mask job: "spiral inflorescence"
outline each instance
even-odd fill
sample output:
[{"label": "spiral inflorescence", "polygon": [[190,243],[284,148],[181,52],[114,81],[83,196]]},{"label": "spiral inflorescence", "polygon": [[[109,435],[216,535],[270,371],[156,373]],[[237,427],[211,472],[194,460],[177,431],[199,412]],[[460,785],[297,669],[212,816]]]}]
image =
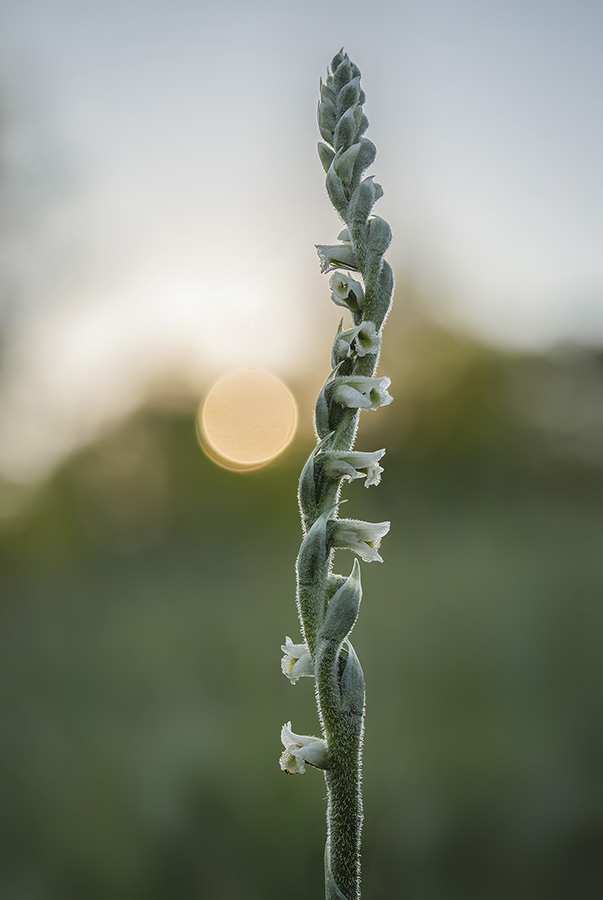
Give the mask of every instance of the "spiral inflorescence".
[{"label": "spiral inflorescence", "polygon": [[[318,120],[322,140],[317,147],[326,175],[326,190],[344,225],[334,245],[316,245],[323,273],[330,273],[331,300],[348,311],[352,321],[348,329],[341,320],[331,348],[332,369],[319,394],[314,415],[317,443],[301,473],[298,496],[304,534],[296,564],[298,610],[304,644],[294,645],[289,638],[284,646],[283,671],[294,681],[303,675],[314,674],[322,738],[300,736],[292,751],[289,737],[280,765],[287,771],[300,771],[299,758],[308,763],[312,754],[322,762],[328,791],[328,834],[325,858],[326,899],[355,900],[360,896],[361,762],[365,696],[363,671],[349,639],[358,615],[362,593],[359,561],[380,561],[379,545],[390,523],[371,523],[339,517],[342,482],[364,477],[366,486],[380,483],[384,450],[365,452],[353,450],[360,410],[378,408],[391,402],[388,378],[375,376],[383,326],[391,304],[394,276],[383,256],[392,239],[388,223],[372,211],[383,190],[366,172],[376,158],[376,146],[364,136],[369,122],[362,108],[366,97],[360,85],[360,70],[342,50],[333,58],[325,83],[321,81]],[[334,550],[347,548],[357,554],[349,577],[332,572]],[[283,757],[290,760],[295,753],[295,768],[286,768]]]}]

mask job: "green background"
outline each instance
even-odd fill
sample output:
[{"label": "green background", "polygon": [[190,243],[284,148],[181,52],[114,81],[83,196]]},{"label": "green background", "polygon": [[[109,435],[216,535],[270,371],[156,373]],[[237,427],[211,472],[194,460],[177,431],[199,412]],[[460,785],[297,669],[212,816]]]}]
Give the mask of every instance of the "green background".
[{"label": "green background", "polygon": [[[300,538],[295,492],[297,475],[314,441],[306,428],[278,462],[254,473],[233,474],[210,463],[196,444],[193,410],[158,402],[66,462],[48,482],[15,500],[16,486],[2,485],[5,514],[0,555],[2,584],[0,776],[2,780],[0,894],[8,900],[150,900],[320,898],[324,836],[324,784],[320,772],[287,778],[278,767],[280,725],[290,719],[298,733],[317,733],[312,684],[305,678],[293,688],[280,673],[280,645],[286,633],[297,640],[293,565]],[[393,524],[382,545],[384,565],[363,566],[364,597],[354,639],[366,676],[364,891],[367,899],[599,898],[603,891],[600,853],[600,670],[603,519],[600,420],[584,411],[588,395],[600,409],[601,356],[575,349],[549,357],[506,356],[429,324],[417,314],[392,320],[380,373],[393,376],[394,405],[362,416],[359,449],[388,448],[382,485],[367,492],[359,481],[346,488],[346,515]],[[309,419],[310,388],[297,390],[304,423]],[[348,573],[353,555],[336,556],[336,570]],[[412,300],[402,284],[397,300],[408,310]]]}]

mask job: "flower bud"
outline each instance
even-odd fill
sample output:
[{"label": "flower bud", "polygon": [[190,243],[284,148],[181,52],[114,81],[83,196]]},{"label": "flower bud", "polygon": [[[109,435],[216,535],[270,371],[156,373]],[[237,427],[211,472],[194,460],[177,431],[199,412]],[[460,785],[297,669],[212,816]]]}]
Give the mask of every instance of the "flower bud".
[{"label": "flower bud", "polygon": [[324,83],[321,77],[320,82],[320,92],[321,100],[329,99],[335,105],[336,98],[336,94],[333,88],[329,82]]},{"label": "flower bud", "polygon": [[348,219],[353,233],[359,228],[363,227],[366,223],[374,205],[383,195],[383,191],[382,186],[374,182],[374,176],[369,176],[362,181],[354,191],[350,199],[348,213]]},{"label": "flower bud", "polygon": [[[367,129],[369,125],[368,117],[362,112],[359,122],[356,135],[356,140],[360,139]],[[360,102],[363,103],[365,99],[364,91],[362,92]]]},{"label": "flower bud", "polygon": [[385,319],[391,304],[394,282],[392,269],[387,261],[383,259],[380,266],[374,290],[372,296],[372,300],[370,308],[370,318],[380,325]]},{"label": "flower bud", "polygon": [[333,76],[335,89],[339,92],[352,78],[351,63],[347,53],[345,53],[338,65],[333,70]]},{"label": "flower bud", "polygon": [[333,205],[343,218],[346,214],[348,206],[348,197],[342,180],[337,173],[333,165],[327,170],[326,181],[326,186],[329,197]]},{"label": "flower bud", "polygon": [[357,103],[348,108],[338,120],[334,132],[334,141],[333,145],[336,151],[343,150],[347,150],[356,140],[362,115],[362,107]]},{"label": "flower bud", "polygon": [[333,161],[333,168],[342,182],[348,185],[351,183],[355,165],[358,156],[362,146],[358,143],[353,145],[345,151],[336,154]]},{"label": "flower bud", "polygon": [[383,256],[391,243],[392,237],[391,226],[381,217],[376,215],[370,218],[368,237],[367,253],[378,253]]},{"label": "flower bud", "polygon": [[325,171],[327,173],[335,156],[335,152],[326,144],[320,141],[317,146],[319,157]]},{"label": "flower bud", "polygon": [[337,98],[337,108],[339,113],[342,113],[350,107],[360,102],[361,91],[360,84],[360,76],[355,76],[342,87]]},{"label": "flower bud", "polygon": [[321,135],[328,144],[332,145],[334,141],[334,133],[336,125],[336,119],[335,106],[334,102],[325,96],[318,105],[318,124]]},{"label": "flower bud", "polygon": [[340,64],[346,59],[349,61],[348,55],[342,47],[340,51],[334,56],[331,62],[330,67],[332,72],[335,73]]},{"label": "flower bud", "polygon": [[377,149],[373,142],[366,138],[362,138],[358,143],[353,146],[359,146],[359,150],[355,163],[353,176],[352,180],[359,179],[362,174],[375,160],[377,153]]}]

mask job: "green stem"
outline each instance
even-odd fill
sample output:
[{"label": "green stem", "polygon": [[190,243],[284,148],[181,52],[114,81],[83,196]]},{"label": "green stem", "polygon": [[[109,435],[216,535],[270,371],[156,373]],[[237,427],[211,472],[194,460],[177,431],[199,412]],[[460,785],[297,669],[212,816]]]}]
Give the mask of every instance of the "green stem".
[{"label": "green stem", "polygon": [[[358,718],[352,716],[331,723],[329,742],[330,765],[325,774],[327,793],[327,816],[329,867],[333,881],[346,898],[356,898],[360,896],[360,849],[362,820],[361,761],[362,738],[364,717]],[[326,898],[330,900],[328,876],[326,872]]]}]

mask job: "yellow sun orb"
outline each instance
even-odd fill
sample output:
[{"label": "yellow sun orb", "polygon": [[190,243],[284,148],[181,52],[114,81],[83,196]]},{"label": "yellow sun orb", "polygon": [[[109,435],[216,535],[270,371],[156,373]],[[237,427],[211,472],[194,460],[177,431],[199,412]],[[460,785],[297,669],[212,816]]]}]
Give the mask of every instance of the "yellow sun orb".
[{"label": "yellow sun orb", "polygon": [[197,418],[197,428],[200,444],[208,456],[218,464],[233,470],[246,470],[258,468],[270,462],[284,450],[293,438],[297,424],[297,408],[294,398],[282,381],[267,371],[252,368],[230,372],[217,381],[210,390],[200,408]]}]

